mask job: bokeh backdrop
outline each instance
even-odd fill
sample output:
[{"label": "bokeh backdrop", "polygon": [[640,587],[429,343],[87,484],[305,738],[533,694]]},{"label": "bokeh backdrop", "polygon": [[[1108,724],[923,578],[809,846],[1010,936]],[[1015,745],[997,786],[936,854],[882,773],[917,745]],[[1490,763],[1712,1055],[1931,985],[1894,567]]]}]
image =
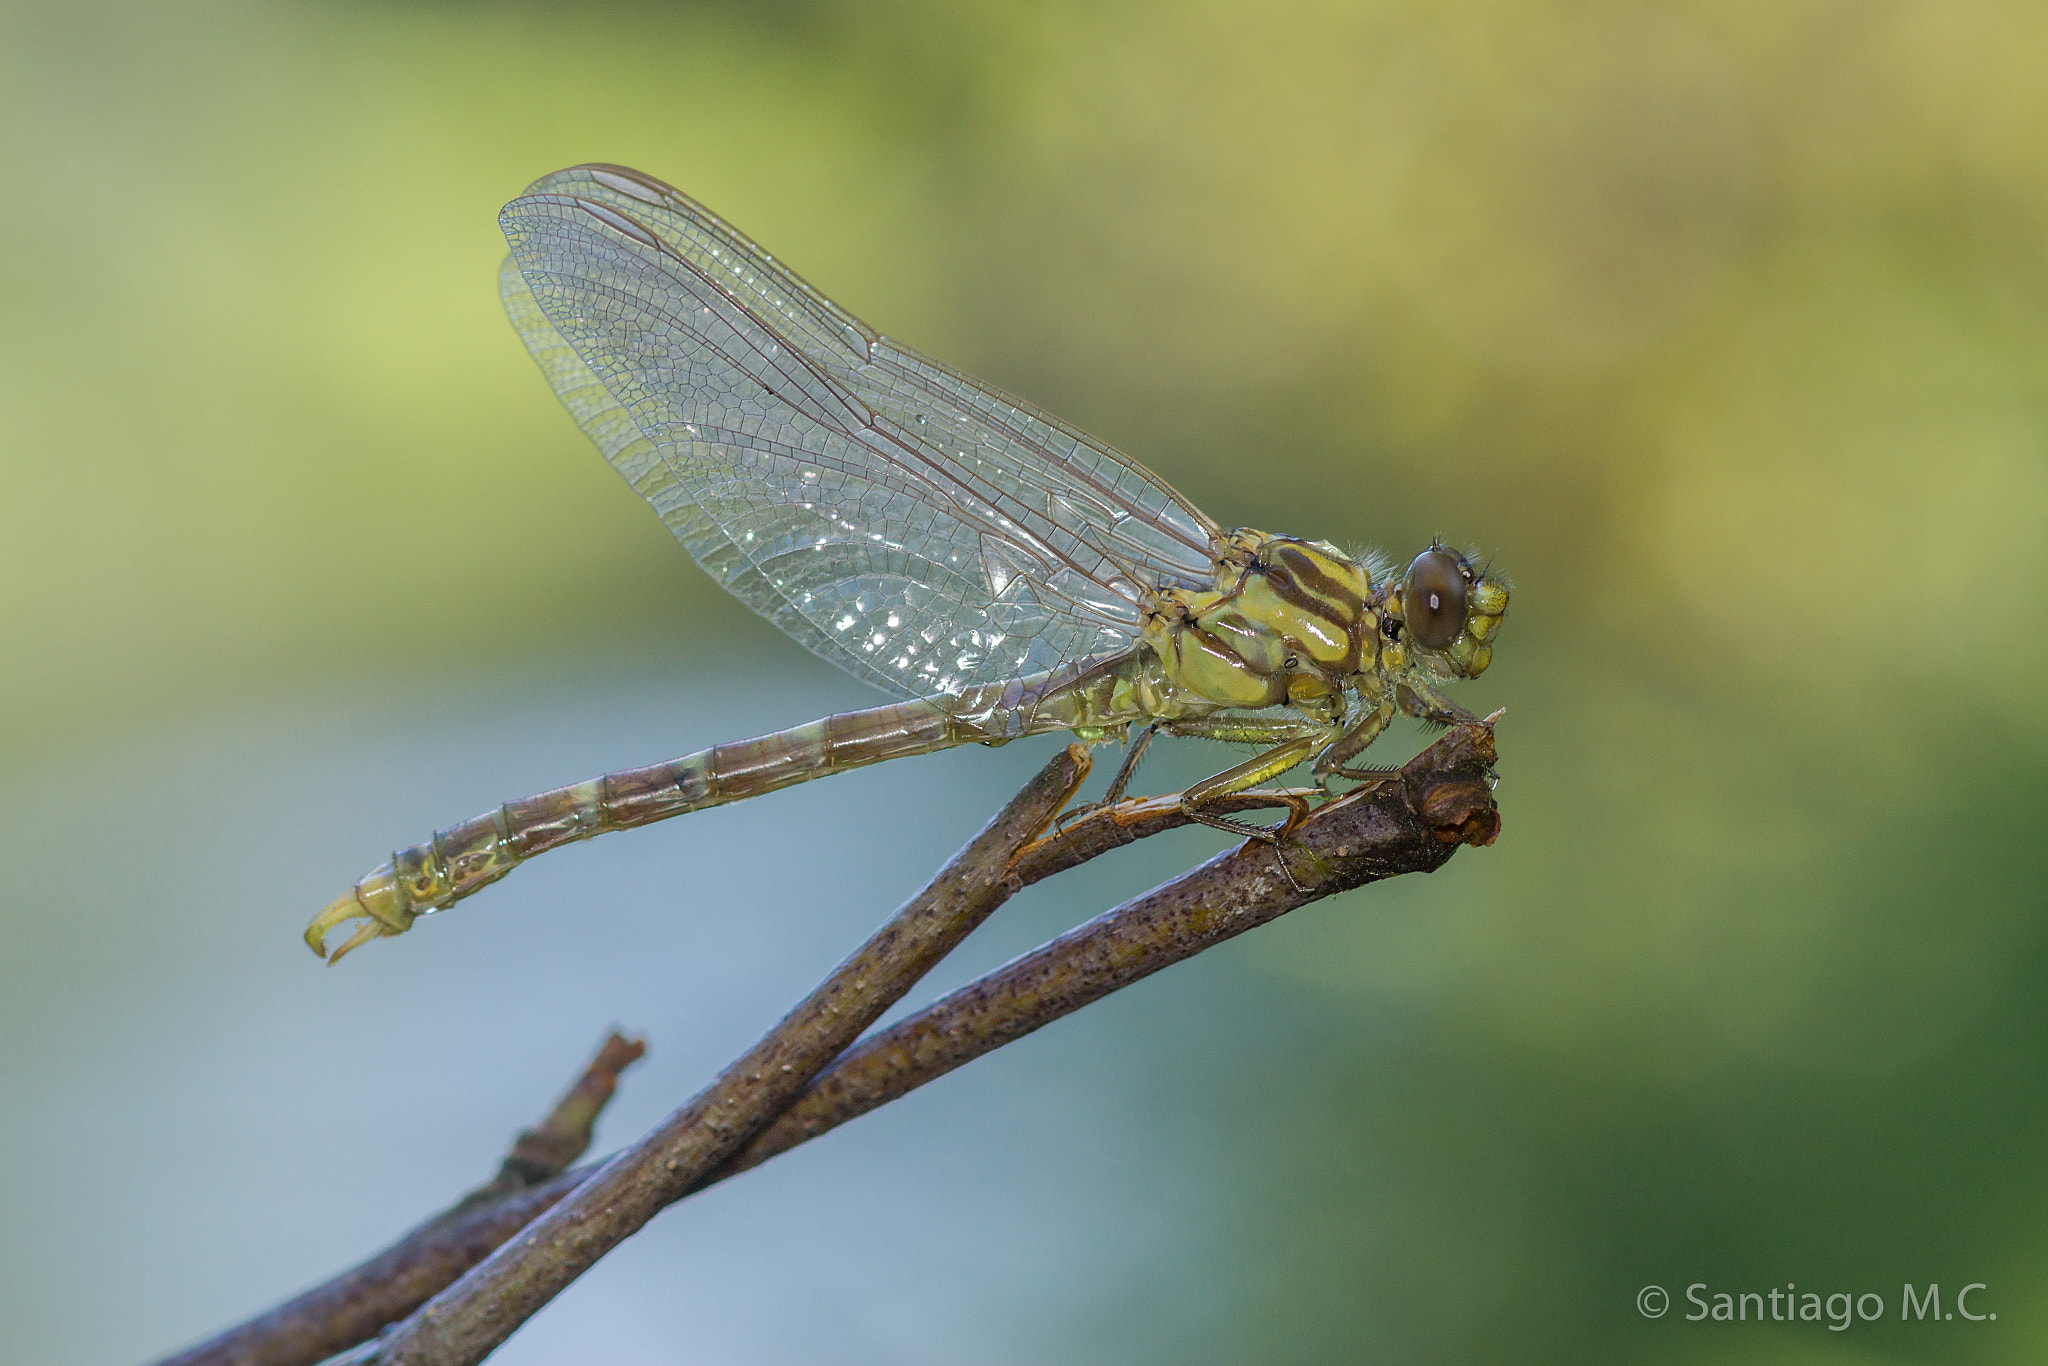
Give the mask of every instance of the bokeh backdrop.
[{"label": "bokeh backdrop", "polygon": [[[1503,838],[1439,873],[1326,902],[1137,988],[666,1215],[512,1340],[505,1362],[2022,1363],[2048,1356],[2048,707],[2048,9],[2019,0],[1378,3],[110,3],[0,5],[0,1114],[0,1358],[135,1363],[246,1315],[358,1258],[478,1179],[615,1023],[651,1039],[600,1134],[612,1146],[647,1127],[774,1019],[1039,764],[1053,741],[889,765],[558,854],[420,931],[323,971],[296,940],[304,918],[393,848],[510,797],[875,700],[721,597],[561,412],[497,309],[495,209],[541,173],[587,159],[635,164],[701,198],[881,329],[1043,404],[1137,455],[1220,519],[1411,554],[1436,533],[1496,556],[1517,585],[1495,666],[1463,700],[1501,707]],[[922,994],[965,979],[1220,845],[1189,833],[1013,902]],[[1875,1322],[1685,1322],[1692,1286],[1881,1295]],[[1997,1319],[1899,1321],[1902,1285],[1932,1282]],[[1228,756],[1186,743],[1145,770],[1164,791]]]}]

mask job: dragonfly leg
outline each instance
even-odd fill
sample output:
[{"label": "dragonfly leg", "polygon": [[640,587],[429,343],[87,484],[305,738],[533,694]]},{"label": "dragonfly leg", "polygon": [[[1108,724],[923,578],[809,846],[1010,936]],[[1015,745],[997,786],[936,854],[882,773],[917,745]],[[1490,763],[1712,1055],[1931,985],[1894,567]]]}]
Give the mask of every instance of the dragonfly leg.
[{"label": "dragonfly leg", "polygon": [[1275,744],[1266,752],[1191,786],[1180,798],[1180,808],[1191,820],[1244,837],[1270,842],[1281,840],[1309,813],[1307,798],[1274,793],[1276,802],[1287,806],[1290,814],[1280,826],[1267,827],[1204,809],[1220,798],[1250,790],[1296,766],[1330,742],[1332,725],[1312,718],[1215,717],[1189,721],[1155,722],[1145,727],[1134,740],[1103,799],[1070,814],[1078,816],[1119,802],[1145,750],[1160,731],[1177,737],[1206,738],[1232,743]]},{"label": "dragonfly leg", "polygon": [[1396,700],[1403,713],[1436,725],[1447,726],[1478,723],[1479,717],[1430,686],[1419,681],[1404,681],[1396,687]]},{"label": "dragonfly leg", "polygon": [[1289,814],[1278,827],[1267,827],[1203,809],[1218,798],[1255,788],[1305,761],[1318,746],[1315,737],[1291,741],[1190,787],[1181,795],[1181,811],[1193,820],[1240,836],[1274,844],[1282,840],[1310,813],[1307,799],[1278,793],[1275,798],[1289,808]]},{"label": "dragonfly leg", "polygon": [[1127,747],[1123,758],[1102,798],[1094,802],[1071,808],[1062,814],[1055,823],[1055,834],[1063,834],[1067,823],[1102,809],[1113,808],[1123,799],[1126,788],[1134,775],[1139,762],[1158,731],[1158,722],[1143,727]]},{"label": "dragonfly leg", "polygon": [[[1247,838],[1276,843],[1284,839],[1310,812],[1307,798],[1277,793],[1275,798],[1289,808],[1289,814],[1279,827],[1266,827],[1203,809],[1220,798],[1255,788],[1299,765],[1328,741],[1328,728],[1319,726],[1302,733],[1303,723],[1282,722],[1264,723],[1259,732],[1261,738],[1282,738],[1282,742],[1264,753],[1191,786],[1181,795],[1181,811],[1197,822]],[[1246,722],[1216,726],[1198,722],[1194,731],[1216,739],[1251,739],[1255,723]],[[1191,733],[1177,726],[1171,728],[1175,734]]]},{"label": "dragonfly leg", "polygon": [[1135,772],[1139,762],[1157,734],[1158,728],[1157,724],[1149,724],[1142,728],[1127,748],[1121,763],[1098,805],[1112,807],[1122,800],[1126,789]]},{"label": "dragonfly leg", "polygon": [[1312,772],[1317,785],[1327,793],[1332,777],[1362,782],[1390,777],[1398,770],[1376,767],[1352,767],[1349,761],[1369,747],[1383,732],[1392,719],[1395,706],[1389,701],[1383,701],[1373,710],[1368,712],[1353,726],[1328,745],[1316,759]]}]

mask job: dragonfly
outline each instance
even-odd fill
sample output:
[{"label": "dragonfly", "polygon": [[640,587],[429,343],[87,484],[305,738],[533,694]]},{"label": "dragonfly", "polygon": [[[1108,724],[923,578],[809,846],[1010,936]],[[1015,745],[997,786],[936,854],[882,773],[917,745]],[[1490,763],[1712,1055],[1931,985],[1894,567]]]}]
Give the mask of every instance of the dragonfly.
[{"label": "dragonfly", "polygon": [[[1253,840],[1280,842],[1333,782],[1385,776],[1356,762],[1399,712],[1444,726],[1476,719],[1441,688],[1487,669],[1510,594],[1506,578],[1471,553],[1434,541],[1397,576],[1381,556],[1216,522],[1138,462],[1053,416],[888,338],[840,308],[749,239],[670,185],[622,165],[584,164],[546,175],[503,209],[502,302],[532,357],[583,431],[717,583],[813,652],[899,700],[513,801],[396,853],[312,919],[304,937],[323,956],[330,932],[355,926],[330,960],[456,903],[548,849],[889,759],[1067,730],[1084,743],[1127,746],[1104,801],[1114,809],[1145,747],[1159,734],[1258,746],[1258,754],[1186,789],[1179,802],[1190,819]],[[1288,815],[1270,828],[1215,808],[1311,761],[1317,789],[1281,794]]]}]

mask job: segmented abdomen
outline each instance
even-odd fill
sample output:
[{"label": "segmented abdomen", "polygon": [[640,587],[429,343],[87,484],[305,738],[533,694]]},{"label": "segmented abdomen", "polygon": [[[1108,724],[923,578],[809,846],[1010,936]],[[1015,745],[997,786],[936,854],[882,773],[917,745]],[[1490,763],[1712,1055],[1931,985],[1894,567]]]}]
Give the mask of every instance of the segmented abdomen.
[{"label": "segmented abdomen", "polygon": [[1141,715],[1131,680],[1145,668],[1146,653],[1136,649],[1121,655],[1088,660],[1056,672],[988,686],[940,699],[911,701],[833,716],[758,738],[725,744],[661,764],[618,772],[507,804],[397,853],[315,917],[305,933],[308,944],[323,954],[326,933],[353,920],[363,922],[335,957],[370,938],[401,933],[420,915],[444,908],[506,875],[520,863],[559,845],[649,823],[869,764],[975,742],[998,744],[1019,736],[1077,728],[1096,737]]},{"label": "segmented abdomen", "polygon": [[509,803],[435,835],[433,839],[398,852],[315,920],[309,940],[348,919],[371,918],[388,934],[403,931],[415,917],[444,908],[508,874],[518,863],[560,845],[752,796],[851,768],[991,737],[932,701],[915,701],[837,715],[768,735],[721,745],[665,763],[618,772]]}]

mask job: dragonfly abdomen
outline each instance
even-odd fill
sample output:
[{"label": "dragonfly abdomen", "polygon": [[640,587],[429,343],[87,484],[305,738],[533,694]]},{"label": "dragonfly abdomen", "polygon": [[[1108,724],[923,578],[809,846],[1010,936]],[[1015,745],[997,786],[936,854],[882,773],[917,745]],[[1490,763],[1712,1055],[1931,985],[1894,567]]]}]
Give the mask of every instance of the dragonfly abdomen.
[{"label": "dragonfly abdomen", "polygon": [[320,951],[327,932],[352,919],[366,922],[335,956],[370,938],[403,932],[418,916],[443,909],[501,878],[525,860],[561,845],[742,799],[845,770],[988,738],[986,725],[961,721],[951,701],[913,701],[831,716],[769,735],[720,745],[664,763],[614,773],[505,804],[397,853],[324,911],[308,928],[307,941]]}]

